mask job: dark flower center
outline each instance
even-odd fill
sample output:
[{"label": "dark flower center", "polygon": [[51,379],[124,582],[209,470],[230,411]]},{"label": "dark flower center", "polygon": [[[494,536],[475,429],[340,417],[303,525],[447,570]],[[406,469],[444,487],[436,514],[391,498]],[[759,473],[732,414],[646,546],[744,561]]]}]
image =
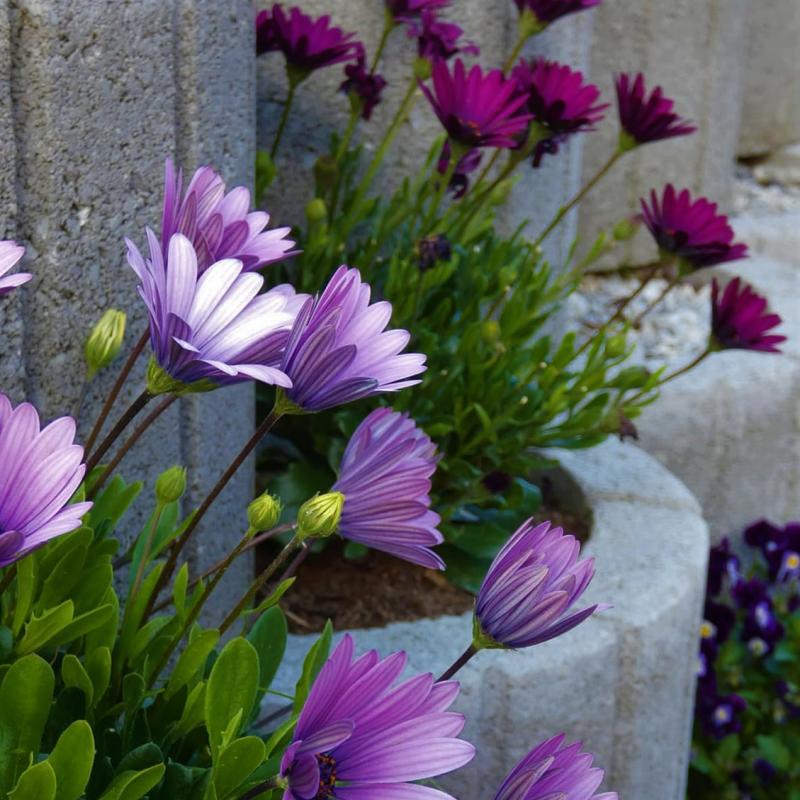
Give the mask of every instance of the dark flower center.
[{"label": "dark flower center", "polygon": [[336,782],[336,762],[331,756],[323,754],[317,754],[316,758],[318,762],[320,774],[320,782],[316,800],[327,800],[334,797],[334,789]]}]

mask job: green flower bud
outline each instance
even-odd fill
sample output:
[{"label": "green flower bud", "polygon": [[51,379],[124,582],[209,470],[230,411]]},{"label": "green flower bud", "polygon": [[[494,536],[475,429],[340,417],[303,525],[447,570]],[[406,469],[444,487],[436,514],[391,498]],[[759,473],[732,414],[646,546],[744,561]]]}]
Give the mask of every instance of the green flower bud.
[{"label": "green flower bud", "polygon": [[328,155],[321,155],[314,164],[314,174],[317,190],[321,193],[327,192],[333,188],[338,178],[339,172],[339,168],[335,159]]},{"label": "green flower bud", "polygon": [[638,141],[630,134],[626,131],[622,130],[619,136],[618,149],[620,153],[625,153],[630,151],[639,146]]},{"label": "green flower bud", "polygon": [[155,491],[156,497],[159,503],[166,504],[174,502],[180,499],[184,493],[186,488],[186,471],[183,467],[177,466],[173,466],[162,473],[158,478],[156,482]]},{"label": "green flower bud", "polygon": [[123,343],[126,325],[126,316],[124,312],[113,309],[109,309],[104,313],[91,332],[86,341],[84,350],[87,367],[87,377],[91,380],[98,371],[110,365],[118,355]]},{"label": "green flower bud", "polygon": [[413,68],[414,75],[418,80],[423,81],[427,80],[431,77],[432,71],[432,67],[431,63],[427,58],[421,57],[417,57],[414,63]]},{"label": "green flower bud", "polygon": [[616,358],[622,356],[625,352],[627,340],[625,334],[618,334],[609,338],[606,344],[606,354],[611,358]]},{"label": "green flower bud", "polygon": [[618,373],[610,384],[612,388],[624,390],[635,389],[643,387],[651,376],[650,370],[643,366],[631,366],[622,370]]},{"label": "green flower bud", "polygon": [[483,322],[481,326],[481,335],[484,341],[492,343],[497,341],[500,339],[502,331],[499,323],[495,319],[490,319]]},{"label": "green flower bud", "polygon": [[513,188],[515,181],[508,179],[500,182],[492,191],[489,200],[491,206],[498,207],[504,205],[507,201]]},{"label": "green flower bud", "polygon": [[280,518],[282,509],[282,504],[278,498],[266,492],[251,502],[247,510],[248,518],[248,522],[251,528],[256,531],[263,531],[272,529],[278,522]]},{"label": "green flower bud", "polygon": [[324,222],[327,218],[328,213],[325,202],[321,198],[317,197],[311,200],[306,206],[306,215],[308,222],[312,225],[316,223]]},{"label": "green flower bud", "polygon": [[328,537],[337,531],[345,499],[344,495],[339,492],[328,492],[330,493],[318,494],[308,500],[299,508],[297,520],[297,535],[301,540],[311,537]]},{"label": "green flower bud", "polygon": [[638,222],[632,218],[626,218],[616,223],[612,231],[613,238],[619,242],[629,241],[637,232],[640,226]]}]

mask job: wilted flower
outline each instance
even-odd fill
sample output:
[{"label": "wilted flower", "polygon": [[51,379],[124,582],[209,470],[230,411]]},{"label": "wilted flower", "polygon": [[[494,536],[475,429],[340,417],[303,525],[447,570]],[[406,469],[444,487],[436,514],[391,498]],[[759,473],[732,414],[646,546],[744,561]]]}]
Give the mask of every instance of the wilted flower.
[{"label": "wilted flower", "polygon": [[716,278],[712,282],[712,335],[714,344],[721,349],[742,349],[776,353],[780,352],[777,346],[786,340],[785,336],[767,333],[782,323],[781,317],[774,313],[769,313],[767,300],[755,292],[751,286],[743,284],[738,277],[728,283],[722,293]]},{"label": "wilted flower", "polygon": [[19,261],[25,253],[25,248],[10,240],[0,240],[0,296],[8,293],[15,288],[31,280],[33,275],[26,273],[17,273],[10,275],[6,275]]},{"label": "wilted flower", "polygon": [[195,390],[250,380],[287,387],[292,383],[278,367],[297,312],[308,296],[296,295],[292,287],[283,284],[259,296],[264,280],[259,274],[244,272],[242,262],[233,258],[215,262],[200,276],[195,252],[189,239],[176,233],[169,242],[167,264],[162,256],[161,247],[152,231],[147,230],[150,258],[145,260],[134,244],[128,240],[128,262],[139,278],[139,290],[146,304],[150,321],[150,336],[156,365],[150,369],[149,388],[153,394],[185,391],[191,384]]},{"label": "wilted flower", "polygon": [[340,85],[340,90],[352,98],[357,102],[361,117],[365,120],[369,120],[374,109],[380,101],[382,93],[387,84],[383,76],[367,69],[363,49],[357,63],[346,65],[344,71],[347,79]]},{"label": "wilted flower", "polygon": [[91,501],[67,505],[84,478],[83,448],[74,442],[76,426],[72,417],[62,417],[40,430],[40,419],[34,407],[26,402],[14,408],[5,394],[0,394],[0,463],[4,464],[0,476],[0,568],[9,565],[54,538],[77,529],[81,524],[81,517],[91,509]]},{"label": "wilted flower", "polygon": [[616,84],[619,116],[622,129],[620,144],[623,149],[630,149],[638,145],[691,134],[697,129],[673,111],[674,101],[664,96],[662,87],[656,87],[651,94],[647,97],[643,74],[639,73],[634,76],[623,74],[617,75]]},{"label": "wilted flower", "polygon": [[449,262],[452,256],[452,248],[449,239],[443,234],[435,234],[422,238],[417,244],[418,262],[418,267],[422,273],[433,268],[438,262]]},{"label": "wilted flower", "polygon": [[430,507],[431,476],[435,471],[437,459],[436,447],[425,433],[406,415],[382,407],[368,415],[358,427],[349,441],[342,459],[338,479],[332,488],[345,496],[338,532],[345,538],[431,569],[444,569],[444,561],[429,548],[442,542],[443,538],[437,528],[441,518]]},{"label": "wilted flower", "polygon": [[[450,179],[448,188],[452,192],[455,199],[459,199],[465,195],[469,187],[469,175],[479,168],[482,158],[482,152],[478,149],[472,149],[460,158]],[[452,149],[448,140],[444,145],[437,164],[437,171],[442,175],[446,175],[449,168]]]},{"label": "wilted flower", "polygon": [[392,392],[420,383],[415,377],[425,370],[425,355],[402,352],[410,338],[409,332],[401,329],[384,330],[391,319],[392,305],[384,301],[370,304],[370,286],[362,281],[359,271],[343,265],[337,270],[320,296],[308,299],[298,315],[285,350],[281,368],[291,380],[293,388],[285,393],[289,400],[303,411],[315,412],[384,392]]},{"label": "wilted flower", "polygon": [[423,11],[437,10],[450,6],[451,0],[385,0],[386,8],[395,20],[400,21],[405,21],[412,20],[419,17]]},{"label": "wilted flower", "polygon": [[542,29],[552,22],[561,17],[582,11],[599,5],[603,0],[514,0],[521,13],[527,12],[532,14],[535,24],[534,31]]},{"label": "wilted flower", "polygon": [[740,259],[747,257],[747,245],[734,242],[734,233],[726,216],[717,213],[717,205],[702,197],[694,201],[687,189],[677,193],[673,185],[669,184],[665,187],[661,200],[653,190],[649,206],[644,199],[640,200],[645,223],[665,257],[679,258],[681,268],[690,271]]},{"label": "wilted flower", "polygon": [[282,759],[280,772],[287,785],[283,800],[318,800],[322,798],[349,798],[361,800],[380,797],[453,799],[448,795],[410,782],[432,778],[457,769],[472,760],[475,751],[471,744],[457,738],[464,726],[464,716],[447,710],[457,697],[460,686],[454,682],[435,683],[432,674],[419,674],[401,683],[396,683],[407,663],[406,653],[400,651],[381,660],[376,651],[370,651],[354,660],[354,644],[350,635],[346,635],[319,673],[298,719],[293,738]]},{"label": "wilted flower", "polygon": [[523,648],[545,642],[570,630],[601,608],[596,604],[569,615],[564,616],[585,591],[594,575],[593,558],[579,560],[580,544],[573,535],[564,535],[562,528],[551,528],[549,521],[536,525],[529,519],[516,532],[497,555],[484,579],[476,600],[474,646],[479,649],[489,647]]},{"label": "wilted flower", "polygon": [[484,73],[478,65],[473,66],[468,74],[462,59],[456,59],[452,74],[446,62],[437,60],[432,69],[433,91],[423,84],[422,89],[451,140],[467,147],[514,147],[526,130],[531,117],[523,108],[527,99],[516,91],[516,82],[505,77],[501,70],[497,69]]},{"label": "wilted flower", "polygon": [[460,52],[464,52],[472,55],[478,55],[480,51],[477,45],[472,42],[459,43],[460,38],[463,34],[463,30],[460,26],[439,19],[434,11],[426,8],[422,10],[419,20],[410,22],[408,29],[408,37],[418,39],[418,55],[429,60],[447,60]]},{"label": "wilted flower", "polygon": [[597,104],[600,94],[598,87],[592,84],[585,84],[583,74],[559,63],[540,58],[527,61],[521,60],[511,73],[520,91],[526,98],[527,109],[533,116],[534,123],[541,129],[542,140],[537,144],[534,154],[534,166],[538,167],[544,154],[557,152],[558,146],[572,134],[594,130],[595,124],[601,120],[608,104]]},{"label": "wilted flower", "polygon": [[176,233],[181,233],[191,241],[197,255],[198,269],[201,274],[213,263],[224,259],[235,258],[242,262],[244,271],[252,271],[294,255],[294,241],[286,238],[290,231],[289,227],[265,230],[270,218],[268,213],[261,211],[250,212],[250,192],[241,185],[226,193],[224,180],[211,168],[206,166],[196,170],[184,193],[182,171],[176,170],[171,159],[167,159],[165,165],[165,189],[162,218],[161,239],[163,254],[166,259],[170,239]]},{"label": "wilted flower", "polygon": [[604,778],[604,770],[592,766],[594,756],[590,753],[582,751],[582,743],[578,742],[565,746],[565,734],[560,734],[539,744],[511,771],[495,795],[495,800],[618,800],[617,792],[594,794]]}]

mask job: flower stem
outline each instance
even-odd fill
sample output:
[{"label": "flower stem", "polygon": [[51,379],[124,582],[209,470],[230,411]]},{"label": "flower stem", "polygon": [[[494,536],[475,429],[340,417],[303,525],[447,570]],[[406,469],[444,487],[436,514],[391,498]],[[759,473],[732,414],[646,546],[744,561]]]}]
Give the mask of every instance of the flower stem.
[{"label": "flower stem", "polygon": [[276,778],[273,778],[258,785],[251,789],[239,798],[239,800],[254,800],[261,797],[271,790],[278,788],[278,783]]},{"label": "flower stem", "polygon": [[0,581],[0,597],[9,588],[16,575],[16,563],[9,566],[5,574]]},{"label": "flower stem", "polygon": [[128,408],[120,417],[112,429],[86,462],[86,474],[89,475],[92,471],[100,462],[102,458],[122,433],[138,414],[147,404],[153,397],[146,388],[131,404]]},{"label": "flower stem", "polygon": [[[358,111],[354,109],[351,112],[347,127],[338,147],[335,155],[335,159],[338,165],[347,152],[358,121],[359,115]],[[342,183],[342,170],[339,166],[331,195],[329,214],[329,219],[332,221],[335,215]]]},{"label": "flower stem", "polygon": [[456,147],[455,143],[451,143],[450,150],[450,157],[446,171],[444,175],[439,174],[440,180],[440,184],[431,202],[431,205],[423,223],[422,230],[422,236],[426,235],[431,229],[434,223],[445,194],[454,174],[461,156],[461,149]]},{"label": "flower stem", "polygon": [[289,86],[286,99],[283,108],[278,128],[270,153],[270,157],[274,162],[286,126],[294,99],[298,83],[290,78],[289,81]]},{"label": "flower stem", "polygon": [[471,643],[461,656],[438,678],[438,682],[446,681],[450,679],[474,657],[478,651],[475,647],[473,643]]},{"label": "flower stem", "polygon": [[504,64],[502,70],[504,73],[508,73],[514,65],[529,37],[528,35],[521,33],[518,38],[514,48]]},{"label": "flower stem", "polygon": [[[161,517],[165,507],[164,503],[158,501],[153,517],[152,523],[145,544],[144,550],[141,556],[134,581],[129,592],[129,598],[134,598],[140,589],[146,567]],[[130,601],[126,606],[131,607]]]},{"label": "flower stem", "polygon": [[663,290],[656,299],[651,302],[632,322],[633,327],[637,327],[641,323],[642,319],[654,309],[669,293],[677,284],[680,280],[681,276],[679,272],[673,279],[669,281]]},{"label": "flower stem", "polygon": [[[690,362],[667,376],[661,381],[656,388],[660,389],[665,384],[685,374],[696,367],[710,355],[714,350],[708,347]],[[625,406],[635,402],[645,395],[647,392],[643,390],[634,395],[633,397],[625,401]]]},{"label": "flower stem", "polygon": [[104,404],[92,430],[85,444],[85,453],[89,453],[93,447],[111,410],[120,392],[149,339],[149,328],[141,336],[125,362]]},{"label": "flower stem", "polygon": [[384,25],[380,40],[369,69],[370,73],[374,73],[378,66],[379,62],[389,38],[395,26],[395,23],[391,15],[388,12],[385,16]]},{"label": "flower stem", "polygon": [[624,153],[618,148],[600,169],[574,197],[565,205],[561,207],[553,219],[534,242],[534,248],[539,247],[549,235],[560,223],[569,212],[582,201],[585,196],[593,189],[612,168]]}]

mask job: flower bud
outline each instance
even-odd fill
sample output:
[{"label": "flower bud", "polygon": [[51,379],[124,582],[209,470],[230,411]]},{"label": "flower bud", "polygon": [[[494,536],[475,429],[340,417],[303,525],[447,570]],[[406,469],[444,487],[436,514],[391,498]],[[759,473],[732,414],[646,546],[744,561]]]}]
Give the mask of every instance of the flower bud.
[{"label": "flower bud", "polygon": [[332,189],[337,181],[339,173],[339,168],[335,159],[328,155],[321,155],[314,164],[314,176],[318,192],[323,193]]},{"label": "flower bud", "polygon": [[495,319],[490,319],[484,321],[481,325],[481,335],[484,341],[491,343],[497,342],[500,338],[502,333],[500,325]]},{"label": "flower bud", "polygon": [[297,520],[297,535],[301,540],[311,537],[328,537],[337,531],[343,508],[345,497],[341,492],[331,492],[323,494],[319,494],[308,500],[299,508]]},{"label": "flower bud", "polygon": [[652,373],[645,366],[631,366],[622,370],[618,373],[610,384],[612,388],[623,390],[627,390],[640,388],[644,386],[650,378]]},{"label": "flower bud", "polygon": [[489,200],[491,206],[496,207],[504,205],[507,201],[513,188],[514,184],[514,180],[503,180],[492,191]]},{"label": "flower bud", "polygon": [[251,502],[247,510],[249,526],[256,531],[263,531],[272,529],[278,522],[280,518],[282,509],[282,505],[280,499],[266,492]]},{"label": "flower bud", "polygon": [[108,366],[118,355],[123,343],[126,324],[126,316],[124,312],[109,308],[102,316],[92,330],[86,341],[84,350],[87,367],[87,376],[89,380],[100,370]]},{"label": "flower bud", "polygon": [[618,334],[609,338],[606,344],[606,354],[611,358],[615,358],[624,355],[627,341],[625,334]]},{"label": "flower bud", "polygon": [[640,222],[634,217],[620,220],[613,228],[612,233],[614,239],[619,242],[629,241],[636,234],[640,226]]},{"label": "flower bud", "polygon": [[318,197],[314,197],[306,206],[306,215],[308,222],[312,225],[316,223],[324,222],[327,218],[327,209],[325,201]]},{"label": "flower bud", "polygon": [[426,58],[421,56],[416,58],[413,67],[414,76],[420,81],[428,80],[432,74],[432,63]]},{"label": "flower bud", "polygon": [[183,467],[177,466],[173,466],[162,473],[158,478],[156,482],[155,491],[156,497],[158,502],[164,504],[175,502],[181,498],[186,488],[186,471]]}]

